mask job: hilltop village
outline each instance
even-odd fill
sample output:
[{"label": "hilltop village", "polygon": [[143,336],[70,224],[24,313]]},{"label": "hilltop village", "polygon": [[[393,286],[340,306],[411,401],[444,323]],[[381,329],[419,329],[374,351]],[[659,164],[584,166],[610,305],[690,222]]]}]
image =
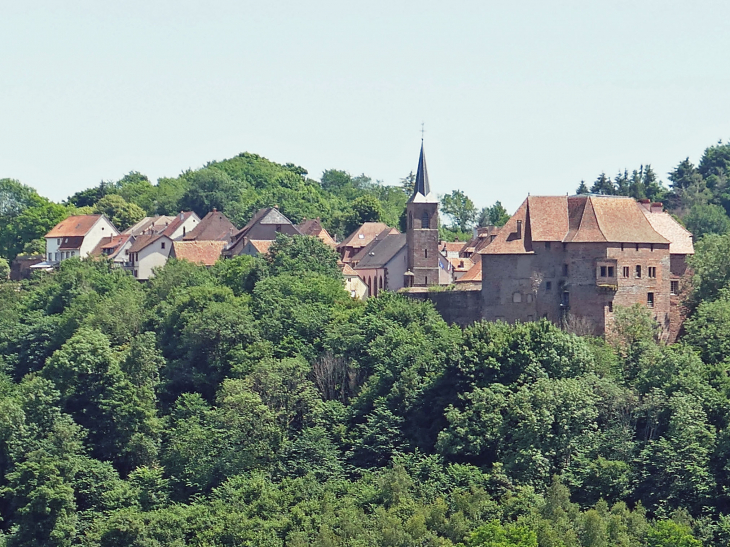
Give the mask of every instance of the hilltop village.
[{"label": "hilltop village", "polygon": [[383,291],[400,291],[420,300],[431,300],[448,322],[467,325],[479,319],[530,322],[542,317],[581,334],[604,334],[612,323],[614,306],[647,306],[661,328],[661,337],[674,342],[684,319],[681,296],[688,291],[690,274],[685,259],[694,253],[692,235],[657,203],[616,195],[586,194],[571,196],[528,196],[503,227],[488,226],[475,229],[470,242],[439,241],[439,201],[431,189],[422,145],[413,190],[406,204],[406,233],[380,222],[365,222],[338,243],[315,217],[295,224],[274,206],[261,209],[239,230],[222,212],[214,209],[201,219],[193,211],[181,211],[178,215],[146,217],[120,232],[104,214],[77,215],[64,219],[45,235],[46,249],[44,257],[23,264],[32,270],[51,270],[68,258],[93,256],[106,259],[145,282],[170,259],[185,260],[206,266],[240,255],[263,256],[277,236],[312,236],[338,253],[345,286],[351,297],[361,299],[376,297]]}]

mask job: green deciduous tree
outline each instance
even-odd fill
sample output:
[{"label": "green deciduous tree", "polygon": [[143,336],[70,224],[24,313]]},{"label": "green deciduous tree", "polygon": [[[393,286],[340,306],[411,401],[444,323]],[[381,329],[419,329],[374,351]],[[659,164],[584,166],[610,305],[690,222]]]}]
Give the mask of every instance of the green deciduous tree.
[{"label": "green deciduous tree", "polygon": [[116,227],[122,232],[139,221],[145,216],[145,211],[136,204],[127,202],[122,196],[114,194],[109,194],[94,204],[94,212],[104,214],[112,223]]},{"label": "green deciduous tree", "polygon": [[483,208],[479,214],[478,225],[482,227],[491,225],[501,227],[509,220],[510,216],[507,211],[502,205],[500,201],[496,201],[492,206]]},{"label": "green deciduous tree", "polygon": [[471,229],[477,218],[478,211],[471,199],[466,196],[463,191],[457,190],[453,190],[452,192],[441,197],[441,211],[451,218],[453,226],[462,231],[467,231]]}]

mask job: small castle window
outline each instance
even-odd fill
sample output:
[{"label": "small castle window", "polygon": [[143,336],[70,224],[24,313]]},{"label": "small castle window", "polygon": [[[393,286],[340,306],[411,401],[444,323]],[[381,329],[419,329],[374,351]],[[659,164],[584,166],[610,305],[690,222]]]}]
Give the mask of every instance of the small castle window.
[{"label": "small castle window", "polygon": [[656,278],[656,267],[650,267],[652,266],[648,267],[648,277],[651,278]]},{"label": "small castle window", "polygon": [[653,292],[649,292],[648,294],[647,292],[647,305],[649,308],[653,308],[654,306],[654,294]]},{"label": "small castle window", "polygon": [[636,265],[635,270],[635,276],[637,279],[642,277],[642,270],[641,265]]},{"label": "small castle window", "polygon": [[625,278],[629,278],[630,276],[630,269],[628,266],[624,266],[623,269],[623,277]]},{"label": "small castle window", "polygon": [[677,295],[679,292],[679,281],[672,281],[670,282],[671,288],[670,286],[670,291],[672,295]]},{"label": "small castle window", "polygon": [[426,249],[424,249],[424,258],[428,258],[428,250]]},{"label": "small castle window", "polygon": [[165,249],[165,245],[166,245],[164,241],[162,242],[161,243],[161,249]]},{"label": "small castle window", "polygon": [[552,287],[552,285],[551,281],[547,281],[546,284],[546,291],[551,291]]},{"label": "small castle window", "polygon": [[607,267],[605,266],[600,266],[600,277],[606,277],[607,275]]},{"label": "small castle window", "polygon": [[522,296],[520,292],[514,292],[512,298],[513,303],[521,303],[522,301]]},{"label": "small castle window", "polygon": [[422,220],[421,224],[423,229],[430,229],[430,219],[429,215],[427,211],[424,211],[422,216]]}]

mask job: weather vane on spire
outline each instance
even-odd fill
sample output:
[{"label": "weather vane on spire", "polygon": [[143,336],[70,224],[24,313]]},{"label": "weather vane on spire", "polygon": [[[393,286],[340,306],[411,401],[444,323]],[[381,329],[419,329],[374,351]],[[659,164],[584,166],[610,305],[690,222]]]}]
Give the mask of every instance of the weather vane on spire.
[{"label": "weather vane on spire", "polygon": [[424,128],[424,124],[422,121],[422,126],[421,130],[422,142],[424,138],[425,129]]}]

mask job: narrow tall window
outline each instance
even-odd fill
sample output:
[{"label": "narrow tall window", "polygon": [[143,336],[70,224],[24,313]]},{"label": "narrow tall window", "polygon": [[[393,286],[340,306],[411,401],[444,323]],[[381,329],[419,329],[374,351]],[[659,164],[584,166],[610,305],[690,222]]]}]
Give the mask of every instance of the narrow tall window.
[{"label": "narrow tall window", "polygon": [[613,302],[611,301],[610,300],[607,304],[608,312],[613,312]]},{"label": "narrow tall window", "polygon": [[422,215],[422,220],[421,224],[423,229],[430,229],[430,219],[429,215],[427,211],[424,211]]},{"label": "narrow tall window", "polygon": [[613,266],[609,266],[608,269],[608,277],[614,277],[614,268]]},{"label": "narrow tall window", "polygon": [[636,265],[635,272],[635,277],[637,278],[641,278],[642,276],[642,270],[641,265]]},{"label": "narrow tall window", "polygon": [[677,295],[679,292],[679,281],[671,281],[670,284],[671,285],[670,290],[672,295]]},{"label": "narrow tall window", "polygon": [[630,276],[630,269],[628,266],[624,266],[623,269],[623,277],[625,278],[629,278]]},{"label": "narrow tall window", "polygon": [[600,277],[606,277],[607,275],[607,267],[605,266],[600,266]]},{"label": "narrow tall window", "polygon": [[165,249],[165,245],[166,245],[164,241],[162,242],[161,243],[161,249]]},{"label": "narrow tall window", "polygon": [[563,264],[563,276],[568,276],[568,264]]},{"label": "narrow tall window", "polygon": [[428,285],[428,276],[425,276],[424,279],[424,284],[427,285]]},{"label": "narrow tall window", "polygon": [[428,250],[426,249],[424,249],[424,258],[428,258]]},{"label": "narrow tall window", "polygon": [[551,281],[546,281],[546,291],[551,291],[552,287],[552,285]]},{"label": "narrow tall window", "polygon": [[652,266],[648,267],[648,277],[651,278],[656,278],[656,267],[650,267]]},{"label": "narrow tall window", "polygon": [[649,308],[653,308],[654,306],[654,294],[653,292],[649,292],[648,294],[647,292],[647,305]]}]

